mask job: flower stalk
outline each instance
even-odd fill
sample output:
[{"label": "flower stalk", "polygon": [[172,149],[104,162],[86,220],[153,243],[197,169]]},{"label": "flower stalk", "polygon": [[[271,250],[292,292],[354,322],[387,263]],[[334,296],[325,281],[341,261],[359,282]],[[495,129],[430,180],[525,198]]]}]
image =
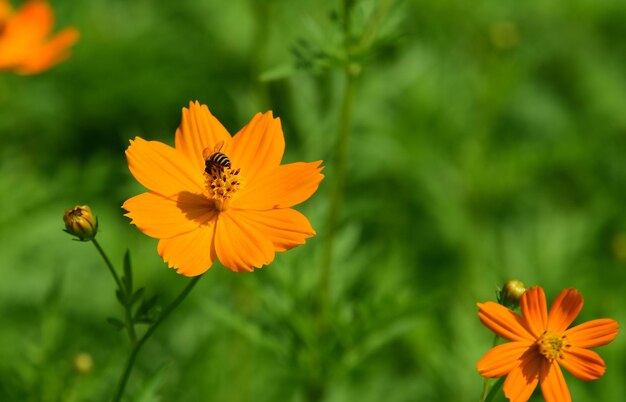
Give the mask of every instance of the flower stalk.
[{"label": "flower stalk", "polygon": [[[124,264],[124,276],[120,277],[108,256],[95,237],[97,230],[96,222],[88,206],[79,206],[65,212],[64,218],[67,233],[78,236],[78,240],[91,241],[102,258],[113,278],[117,287],[116,294],[124,309],[125,323],[115,319],[108,319],[119,328],[125,327],[131,346],[130,353],[118,383],[113,401],[118,402],[122,400],[125,388],[140,350],[146,342],[167,317],[180,305],[203,275],[194,276],[178,296],[153,320],[148,317],[151,304],[151,301],[144,301],[134,314],[133,309],[143,293],[143,288],[136,291],[133,290],[132,279],[132,271],[128,251],[126,254]],[[138,339],[135,329],[135,325],[149,321],[150,325],[145,333]],[[92,223],[88,226],[93,228],[93,232],[86,232],[80,228],[76,229],[84,220]]]},{"label": "flower stalk", "polygon": [[121,401],[125,387],[137,357],[142,347],[149,338],[166,318],[180,305],[203,275],[199,275],[192,278],[185,288],[183,290],[163,311],[158,318],[149,328],[144,335],[140,338],[138,342],[134,343],[126,364],[125,368],[120,378],[115,396],[113,400],[115,402]]},{"label": "flower stalk", "polygon": [[489,402],[493,401],[495,396],[498,392],[504,383],[505,377],[501,377],[495,382],[491,388],[488,387],[490,381],[487,379],[485,379],[483,390],[483,394],[480,400],[482,402]]},{"label": "flower stalk", "polygon": [[337,151],[334,181],[331,196],[330,207],[330,211],[328,216],[326,240],[324,245],[321,269],[320,290],[320,302],[321,310],[324,311],[327,304],[329,296],[330,276],[335,240],[342,203],[347,171],[347,167],[349,152],[349,140],[351,131],[353,106],[356,84],[356,75],[350,65],[344,68],[345,80],[337,140],[336,147]]},{"label": "flower stalk", "polygon": [[132,312],[131,297],[125,293],[127,293],[120,278],[107,255],[95,238],[91,239],[91,240],[101,256],[114,279],[118,288],[118,292],[122,293],[124,302],[123,305],[125,312],[126,328],[131,346],[135,345],[136,341],[136,335],[134,327],[134,323],[132,317]]},{"label": "flower stalk", "polygon": [[356,79],[360,71],[360,66],[352,62],[351,40],[352,36],[351,19],[351,9],[354,4],[354,0],[344,0],[342,6],[342,25],[344,41],[343,43],[345,59],[343,61],[343,68],[344,82],[336,143],[336,151],[333,188],[332,188],[329,213],[326,228],[326,238],[322,254],[322,258],[319,291],[319,307],[323,317],[328,303],[330,288],[332,259],[336,234],[340,215],[346,178],[349,153],[349,142],[352,125],[352,118],[356,88]]}]

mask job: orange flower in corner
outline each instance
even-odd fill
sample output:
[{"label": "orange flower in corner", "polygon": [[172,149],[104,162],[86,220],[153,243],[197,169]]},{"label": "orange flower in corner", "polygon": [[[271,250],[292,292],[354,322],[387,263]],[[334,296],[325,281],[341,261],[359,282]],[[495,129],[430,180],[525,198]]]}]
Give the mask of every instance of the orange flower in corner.
[{"label": "orange flower in corner", "polygon": [[524,402],[528,400],[539,382],[546,402],[566,402],[572,400],[561,370],[561,366],[578,378],[585,381],[597,379],[605,373],[605,363],[599,355],[588,349],[610,343],[618,334],[618,323],[612,319],[595,319],[568,329],[583,307],[583,298],[577,290],[569,288],[563,291],[557,296],[548,314],[544,290],[539,287],[533,287],[524,293],[520,304],[522,316],[494,302],[479,303],[479,317],[482,323],[499,336],[512,341],[494,347],[483,356],[477,364],[477,369],[483,377],[496,378],[507,375],[503,388],[506,397],[515,402]]},{"label": "orange flower in corner", "polygon": [[185,276],[200,275],[210,268],[216,258],[226,267],[236,272],[250,271],[273,262],[275,252],[287,250],[301,244],[315,233],[306,217],[291,207],[308,199],[317,189],[322,178],[320,161],[309,163],[300,162],[281,165],[285,143],[280,121],[269,112],[255,115],[252,120],[232,138],[205,105],[190,102],[189,109],[183,108],[182,121],[176,133],[174,148],[159,142],[135,138],[126,152],[130,171],[139,182],[150,190],[126,201],[123,206],[133,223],[146,235],[160,239],[157,252],[169,265]]},{"label": "orange flower in corner", "polygon": [[78,31],[73,28],[66,28],[53,37],[48,38],[52,29],[54,16],[53,11],[47,2],[39,0],[32,0],[26,3],[14,13],[7,0],[0,0],[0,70],[14,70],[21,74],[33,74],[41,72],[49,68],[53,65],[65,59],[69,56],[68,48],[78,40]]}]

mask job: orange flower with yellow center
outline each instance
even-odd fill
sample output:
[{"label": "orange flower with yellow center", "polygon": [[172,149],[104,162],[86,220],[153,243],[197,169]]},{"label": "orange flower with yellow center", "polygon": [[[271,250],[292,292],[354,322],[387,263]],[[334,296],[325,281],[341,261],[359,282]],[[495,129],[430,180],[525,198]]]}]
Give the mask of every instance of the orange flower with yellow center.
[{"label": "orange flower with yellow center", "polygon": [[281,164],[285,143],[280,121],[269,112],[255,115],[252,120],[233,137],[226,130],[205,105],[190,102],[189,109],[183,108],[181,125],[176,132],[174,148],[157,141],[147,141],[137,136],[126,151],[130,171],[137,180],[150,191],[131,198],[122,205],[134,224],[146,235],[159,239],[158,253],[170,267],[187,276],[200,275],[210,268],[216,258],[226,267],[236,272],[250,271],[273,262],[275,252],[287,250],[301,244],[315,233],[306,217],[291,207],[308,199],[317,189],[323,177],[321,162]]},{"label": "orange flower with yellow center", "polygon": [[0,70],[14,70],[21,74],[33,74],[41,72],[49,68],[53,65],[65,59],[69,56],[68,48],[78,40],[78,31],[73,28],[66,28],[53,37],[48,39],[52,29],[54,17],[53,10],[47,2],[38,0],[32,0],[26,3],[18,10],[14,12],[7,0],[0,0]]},{"label": "orange flower with yellow center", "polygon": [[595,319],[568,329],[583,307],[583,298],[577,290],[568,288],[557,296],[548,314],[544,290],[539,287],[534,287],[523,293],[521,301],[521,316],[499,304],[493,302],[479,303],[479,317],[482,323],[499,336],[512,341],[494,347],[483,356],[476,365],[480,375],[490,378],[496,378],[507,375],[503,388],[505,396],[514,402],[524,402],[528,400],[539,382],[546,402],[565,402],[572,400],[560,367],[562,366],[579,379],[586,381],[597,379],[605,373],[605,363],[598,354],[588,349],[608,344],[618,335],[618,323],[612,319]]}]

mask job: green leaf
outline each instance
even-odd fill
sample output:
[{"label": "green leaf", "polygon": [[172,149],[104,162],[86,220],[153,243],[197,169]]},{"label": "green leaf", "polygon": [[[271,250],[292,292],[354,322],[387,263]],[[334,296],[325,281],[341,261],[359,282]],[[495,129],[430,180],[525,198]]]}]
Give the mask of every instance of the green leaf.
[{"label": "green leaf", "polygon": [[278,353],[284,352],[284,346],[278,340],[256,323],[245,318],[228,308],[224,307],[218,303],[209,303],[205,305],[206,309],[211,315],[214,320],[221,326],[227,327],[236,332],[255,344],[268,350]]},{"label": "green leaf", "polygon": [[145,287],[140,287],[133,295],[131,301],[131,306],[134,306],[143,296],[145,292]]},{"label": "green leaf", "polygon": [[158,317],[161,311],[161,307],[157,305],[158,298],[157,294],[147,299],[143,299],[136,312],[134,315],[133,320],[135,322],[147,323],[151,323],[155,321]]},{"label": "green leaf", "polygon": [[115,293],[117,299],[122,306],[125,306],[126,304],[126,296],[124,291],[120,289],[117,289]]},{"label": "green leaf", "polygon": [[126,294],[131,295],[133,292],[133,288],[132,269],[131,264],[130,251],[127,249],[124,256],[124,260],[123,264],[124,274],[122,280],[125,286]]},{"label": "green leaf", "polygon": [[358,343],[349,351],[345,355],[345,362],[348,367],[355,367],[367,357],[418,326],[420,322],[419,318],[412,315],[403,317],[399,317],[395,320],[389,323],[382,325],[377,329],[370,332]]},{"label": "green leaf", "polygon": [[57,271],[57,273],[53,276],[51,285],[45,294],[43,299],[46,305],[56,305],[60,298],[63,282],[63,275],[61,271]]},{"label": "green leaf", "polygon": [[163,384],[167,382],[167,373],[169,369],[169,364],[163,364],[145,383],[141,385],[141,389],[133,399],[134,402],[158,402],[162,401],[161,389],[163,388]]},{"label": "green leaf", "polygon": [[282,64],[271,68],[261,73],[258,78],[260,82],[266,82],[278,80],[282,79],[287,78],[293,74],[295,70],[294,65],[290,63],[288,64]]}]

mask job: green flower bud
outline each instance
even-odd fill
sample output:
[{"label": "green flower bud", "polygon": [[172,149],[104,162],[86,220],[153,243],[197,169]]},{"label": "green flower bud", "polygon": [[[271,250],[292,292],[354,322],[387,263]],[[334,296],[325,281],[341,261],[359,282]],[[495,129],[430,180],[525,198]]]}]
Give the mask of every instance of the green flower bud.
[{"label": "green flower bud", "polygon": [[74,357],[72,363],[73,363],[73,367],[76,372],[80,374],[88,374],[92,371],[94,364],[92,356],[89,353],[81,352]]},{"label": "green flower bud", "polygon": [[97,222],[88,206],[77,206],[65,212],[63,219],[65,223],[66,232],[77,237],[83,241],[87,241],[93,239],[97,232]]},{"label": "green flower bud", "polygon": [[515,307],[519,306],[519,303],[523,294],[526,290],[525,286],[521,281],[515,280],[508,280],[504,285],[500,292],[500,303],[506,306],[511,307]]}]

